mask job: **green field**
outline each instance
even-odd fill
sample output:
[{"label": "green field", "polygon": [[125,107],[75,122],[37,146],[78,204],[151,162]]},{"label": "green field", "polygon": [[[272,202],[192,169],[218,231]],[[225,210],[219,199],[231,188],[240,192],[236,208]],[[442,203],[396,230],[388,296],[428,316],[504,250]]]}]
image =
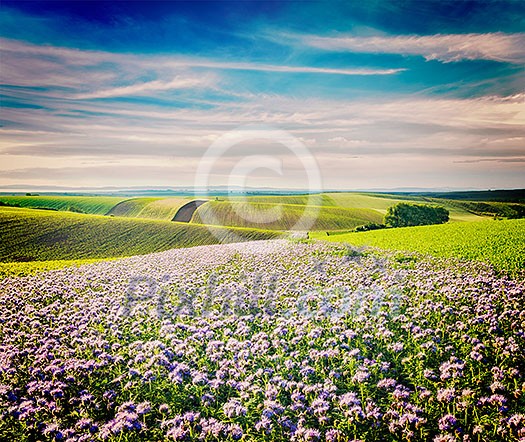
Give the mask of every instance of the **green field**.
[{"label": "green field", "polygon": [[525,219],[511,220],[455,223],[440,225],[386,229],[366,232],[341,234],[328,236],[324,233],[312,233],[311,238],[337,242],[343,242],[359,246],[373,246],[377,248],[419,252],[439,257],[455,257],[461,259],[483,261],[491,263],[499,270],[507,270],[512,273],[516,273],[525,269]]},{"label": "green field", "polygon": [[525,204],[519,203],[487,202],[475,201],[448,200],[443,200],[435,198],[426,198],[427,201],[433,203],[440,203],[448,208],[453,213],[465,211],[472,215],[496,217],[515,218],[521,218],[525,217]]},{"label": "green field", "polygon": [[[232,215],[225,205],[220,207],[217,219],[226,221],[223,225],[267,228],[275,230],[289,230],[305,209],[306,217],[312,217],[316,209],[306,209],[309,206],[323,206],[321,216],[314,226],[313,230],[350,230],[358,225],[370,222],[381,222],[387,208],[401,201],[426,202],[440,204],[450,210],[450,221],[473,221],[482,220],[497,213],[513,213],[507,209],[511,206],[504,203],[475,203],[467,201],[445,200],[427,197],[343,192],[309,195],[292,195],[229,197],[217,197],[213,205],[226,203],[245,204],[249,213],[255,216],[256,222],[248,222]],[[32,208],[41,208],[90,214],[111,215],[117,217],[129,217],[171,221],[180,207],[195,198],[185,196],[177,197],[135,197],[131,198],[96,196],[0,196],[0,204]],[[282,222],[260,225],[257,221],[257,210],[265,210],[282,204],[283,216]],[[376,211],[365,214],[358,209],[367,209]],[[330,209],[351,209],[351,212],[332,210]],[[200,223],[201,219],[197,216],[193,222]],[[205,206],[200,211],[211,210]]]},{"label": "green field", "polygon": [[255,240],[277,238],[279,233],[259,230],[228,228],[210,228],[166,221],[124,218],[118,218],[41,210],[0,207],[0,262],[16,262],[102,258],[138,255],[175,248],[234,241],[239,240]]},{"label": "green field", "polygon": [[385,213],[388,207],[398,203],[407,201],[408,200],[388,195],[380,196],[376,196],[371,194],[351,193],[327,193],[326,196],[332,200],[334,206],[349,208],[371,208]]},{"label": "green field", "polygon": [[133,198],[124,200],[119,202],[114,206],[107,212],[108,215],[124,217],[137,217],[140,213],[147,205],[152,203],[158,200],[160,198],[151,197],[146,198]]},{"label": "green field", "polygon": [[148,197],[146,198],[133,198],[122,201],[113,207],[111,209],[107,214],[110,215],[122,217],[135,217],[171,221],[179,208],[188,202],[192,200],[192,198],[184,198],[172,197],[168,198]]},{"label": "green field", "polygon": [[167,220],[171,221],[174,217],[180,207],[194,199],[195,198],[180,198],[172,197],[157,200],[152,202],[144,207],[142,211],[140,212],[139,217],[151,219],[158,219]]},{"label": "green field", "polygon": [[131,198],[96,196],[0,196],[0,205],[28,208],[46,209],[60,211],[65,211],[88,214],[109,215],[123,217],[135,217],[171,221],[178,209],[193,198],[187,197],[171,197],[167,198],[159,197],[137,197]]},{"label": "green field", "polygon": [[123,199],[122,197],[90,196],[0,196],[0,203],[11,206],[15,206],[27,208],[34,208],[76,212],[80,213],[104,215]]},{"label": "green field", "polygon": [[22,262],[0,262],[0,279],[6,277],[27,276],[46,271],[55,270],[66,268],[77,267],[84,264],[88,264],[103,261],[111,261],[119,258],[95,258],[93,259],[59,260],[38,261]]},{"label": "green field", "polygon": [[341,207],[366,208],[370,208],[379,211],[384,215],[389,207],[401,202],[422,203],[431,203],[441,205],[450,211],[450,222],[465,221],[480,221],[486,218],[480,214],[475,213],[457,201],[415,196],[405,196],[382,194],[343,193],[330,193],[326,194],[334,201],[334,205]]},{"label": "green field", "polygon": [[[289,204],[257,203],[252,202],[246,203],[237,203],[229,201],[212,201],[199,207],[193,217],[191,222],[202,224],[210,223],[210,214],[217,220],[216,225],[237,226],[275,230],[348,230],[360,225],[371,223],[380,223],[383,217],[380,213],[372,209],[347,209],[338,207],[312,206]],[[264,222],[272,218],[270,222]],[[275,218],[271,215],[276,214]]]},{"label": "green field", "polygon": [[[232,197],[226,199],[233,202],[267,203],[272,204],[302,205],[327,206],[335,206],[337,205],[331,197],[327,194],[312,194],[310,195],[277,195],[261,196]],[[219,199],[224,200],[224,197]]]}]

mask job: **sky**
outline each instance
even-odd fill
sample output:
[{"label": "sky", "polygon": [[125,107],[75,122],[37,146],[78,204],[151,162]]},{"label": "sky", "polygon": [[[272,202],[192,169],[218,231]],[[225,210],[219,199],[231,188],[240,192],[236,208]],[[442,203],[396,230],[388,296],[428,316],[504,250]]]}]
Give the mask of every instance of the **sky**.
[{"label": "sky", "polygon": [[513,1],[303,1],[182,2],[2,1],[0,10],[0,189],[16,185],[81,187],[192,186],[196,183],[266,187],[344,189],[398,188],[403,187],[485,189],[525,187],[525,1]]}]

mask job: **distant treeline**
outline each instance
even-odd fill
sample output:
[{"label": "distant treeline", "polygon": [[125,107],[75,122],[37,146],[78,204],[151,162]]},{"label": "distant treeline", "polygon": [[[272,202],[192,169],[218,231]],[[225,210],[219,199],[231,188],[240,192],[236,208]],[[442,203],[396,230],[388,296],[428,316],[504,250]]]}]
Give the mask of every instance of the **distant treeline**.
[{"label": "distant treeline", "polygon": [[525,189],[514,189],[510,190],[463,191],[445,192],[393,192],[393,194],[398,194],[418,196],[456,200],[481,201],[500,202],[525,203]]},{"label": "distant treeline", "polygon": [[456,207],[481,216],[490,216],[498,218],[516,219],[521,218],[525,218],[525,204],[496,202],[474,201],[446,200],[441,200],[429,198],[429,202],[440,203],[445,203],[449,206]]}]

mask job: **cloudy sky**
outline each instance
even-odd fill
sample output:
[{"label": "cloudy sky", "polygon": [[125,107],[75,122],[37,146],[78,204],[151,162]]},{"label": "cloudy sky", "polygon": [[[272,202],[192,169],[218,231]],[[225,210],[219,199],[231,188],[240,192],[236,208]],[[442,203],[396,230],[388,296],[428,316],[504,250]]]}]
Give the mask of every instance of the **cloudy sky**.
[{"label": "cloudy sky", "polygon": [[[245,183],[252,186],[305,187],[311,163],[300,157],[309,154],[318,164],[324,188],[348,189],[409,187],[525,188],[525,1],[424,1],[194,2],[3,1],[0,10],[0,187],[22,184],[42,186],[192,186],[203,157],[214,155],[208,178],[211,184]],[[212,150],[226,136],[247,129],[257,127],[253,136],[219,152]],[[299,155],[273,136],[275,130],[283,130],[305,147]]]}]

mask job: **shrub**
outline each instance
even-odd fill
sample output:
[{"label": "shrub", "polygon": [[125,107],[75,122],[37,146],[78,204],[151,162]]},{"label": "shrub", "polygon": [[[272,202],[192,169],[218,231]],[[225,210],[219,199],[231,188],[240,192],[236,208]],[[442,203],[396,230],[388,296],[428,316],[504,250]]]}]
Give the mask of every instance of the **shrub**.
[{"label": "shrub", "polygon": [[388,209],[384,219],[384,224],[390,227],[398,227],[415,226],[446,223],[449,219],[449,214],[448,210],[440,206],[436,206],[404,203],[399,203],[389,208]]},{"label": "shrub", "polygon": [[368,224],[359,226],[355,228],[356,233],[357,232],[360,232],[372,230],[376,230],[386,228],[386,225],[384,224],[370,223]]}]

